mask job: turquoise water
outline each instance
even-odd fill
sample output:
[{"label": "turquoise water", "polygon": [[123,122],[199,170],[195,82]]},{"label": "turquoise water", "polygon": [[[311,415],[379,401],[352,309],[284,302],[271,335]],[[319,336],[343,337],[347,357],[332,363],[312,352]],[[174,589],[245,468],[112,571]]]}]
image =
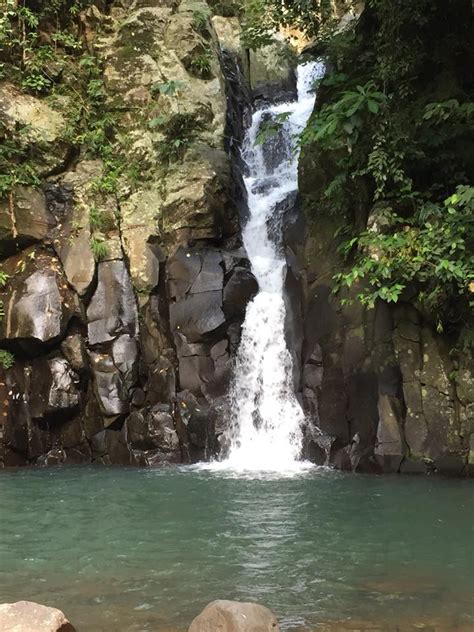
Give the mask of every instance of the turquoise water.
[{"label": "turquoise water", "polygon": [[155,470],[104,468],[62,468],[45,470],[0,471],[0,602],[29,599],[62,608],[81,632],[153,630],[184,630],[207,602],[216,598],[255,600],[274,609],[286,630],[309,630],[322,621],[350,618],[382,622],[440,620],[474,629],[474,610],[471,598],[474,588],[472,483],[468,481],[402,477],[367,477],[317,469],[289,478],[244,479],[223,473],[177,468]]}]

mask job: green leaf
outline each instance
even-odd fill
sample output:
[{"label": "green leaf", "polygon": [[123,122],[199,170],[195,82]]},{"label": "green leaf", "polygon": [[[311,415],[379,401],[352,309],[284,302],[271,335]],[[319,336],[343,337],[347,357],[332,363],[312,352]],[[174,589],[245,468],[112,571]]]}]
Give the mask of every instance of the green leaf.
[{"label": "green leaf", "polygon": [[370,112],[377,114],[379,111],[379,105],[376,101],[369,99],[367,103],[367,106]]}]

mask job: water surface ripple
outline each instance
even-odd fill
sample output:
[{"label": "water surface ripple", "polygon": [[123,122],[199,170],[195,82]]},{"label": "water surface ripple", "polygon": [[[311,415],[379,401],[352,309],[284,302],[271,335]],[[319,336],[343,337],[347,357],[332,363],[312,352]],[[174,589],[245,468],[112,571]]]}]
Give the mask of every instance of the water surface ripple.
[{"label": "water surface ripple", "polygon": [[192,618],[213,598],[255,600],[275,609],[285,630],[311,630],[321,621],[351,618],[381,622],[441,620],[474,628],[474,611],[471,599],[474,586],[472,535],[472,482],[425,478],[353,476],[317,468],[284,478],[273,476],[248,477],[184,467],[153,470],[106,468],[66,468],[0,472],[0,602],[30,599],[63,608],[80,632],[155,630],[186,630]]}]

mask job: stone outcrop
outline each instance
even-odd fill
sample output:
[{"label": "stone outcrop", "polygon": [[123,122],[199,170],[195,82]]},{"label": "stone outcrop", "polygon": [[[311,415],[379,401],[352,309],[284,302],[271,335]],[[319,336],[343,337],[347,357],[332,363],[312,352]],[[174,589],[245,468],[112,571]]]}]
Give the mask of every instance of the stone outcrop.
[{"label": "stone outcrop", "polygon": [[[472,410],[474,365],[468,352],[454,350],[449,335],[438,334],[435,324],[412,301],[407,291],[396,304],[377,303],[374,309],[365,308],[357,301],[358,285],[336,292],[334,276],[350,268],[337,249],[335,234],[341,219],[324,205],[324,192],[334,175],[335,167],[329,156],[315,146],[306,148],[300,163],[300,199],[302,203],[296,232],[294,213],[289,209],[284,230],[288,263],[298,284],[297,293],[287,284],[293,306],[299,299],[304,307],[298,324],[302,331],[301,379],[297,380],[308,419],[306,446],[308,456],[318,463],[327,463],[343,469],[366,472],[440,473],[461,476],[473,471],[469,454],[474,428],[474,418]],[[355,227],[360,229],[377,221],[377,208],[368,213],[363,190],[353,200]]]},{"label": "stone outcrop", "polygon": [[[300,376],[296,380],[308,419],[306,438],[307,455],[316,462],[354,471],[423,473],[435,471],[451,475],[466,475],[469,471],[469,441],[474,429],[472,376],[474,369],[471,358],[461,352],[451,354],[447,339],[434,331],[433,325],[410,303],[402,301],[394,307],[380,302],[372,311],[361,306],[354,300],[351,305],[346,299],[355,299],[357,287],[334,294],[334,277],[345,265],[333,245],[334,218],[322,215],[310,218],[298,242],[290,230],[285,237],[298,254],[287,256],[299,285],[295,296],[295,288],[287,284],[293,307],[301,300],[303,311],[290,330],[302,330]],[[302,164],[301,195],[309,197],[319,190],[307,155]]]},{"label": "stone outcrop", "polygon": [[253,603],[241,602],[222,600],[218,600],[211,603],[194,619],[189,628],[189,632],[213,632],[217,630],[224,632],[279,632],[280,628],[276,619],[272,612],[267,608],[261,605]]},{"label": "stone outcrop", "polygon": [[[0,108],[10,126],[29,124],[28,142],[46,166],[41,188],[18,187],[0,206],[0,236],[2,269],[9,277],[0,294],[5,315],[0,324],[0,345],[14,354],[16,362],[9,370],[0,369],[2,401],[0,462],[9,465],[28,462],[42,464],[93,462],[152,465],[211,457],[218,447],[216,435],[225,429],[217,423],[218,411],[223,412],[231,362],[248,300],[257,289],[240,241],[240,214],[245,205],[237,151],[250,103],[244,76],[243,52],[234,18],[220,18],[224,33],[231,30],[236,46],[214,28],[206,2],[171,1],[115,3],[108,17],[97,10],[92,18],[84,13],[88,45],[103,65],[108,106],[119,113],[119,131],[127,138],[126,161],[140,168],[132,187],[124,174],[113,194],[97,186],[104,173],[103,161],[79,156],[65,164],[64,114],[39,97],[32,97],[9,85],[0,86]],[[149,125],[158,116],[166,118],[165,124]],[[176,84],[176,92],[157,88]]]},{"label": "stone outcrop", "polygon": [[14,603],[0,604],[0,630],[3,632],[74,632],[75,629],[62,612],[55,608],[45,606],[34,602],[26,601],[19,601]]}]

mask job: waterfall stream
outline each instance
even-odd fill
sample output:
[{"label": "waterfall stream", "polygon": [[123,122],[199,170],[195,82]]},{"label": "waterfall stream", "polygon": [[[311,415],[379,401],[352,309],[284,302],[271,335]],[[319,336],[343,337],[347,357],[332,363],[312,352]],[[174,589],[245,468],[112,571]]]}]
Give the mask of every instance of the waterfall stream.
[{"label": "waterfall stream", "polygon": [[[297,101],[264,107],[255,112],[243,143],[242,156],[248,172],[244,179],[248,197],[249,218],[243,231],[243,241],[260,290],[248,305],[230,393],[231,405],[231,426],[228,437],[230,446],[228,457],[221,465],[242,470],[286,470],[301,467],[299,460],[302,446],[304,414],[294,392],[292,357],[285,341],[285,317],[284,286],[286,271],[286,262],[281,240],[278,236],[283,203],[297,190],[298,151],[296,141],[297,136],[304,128],[314,106],[315,95],[312,89],[315,79],[321,76],[324,67],[321,63],[310,62],[297,67]],[[262,138],[269,126],[273,128],[273,134]]]}]

